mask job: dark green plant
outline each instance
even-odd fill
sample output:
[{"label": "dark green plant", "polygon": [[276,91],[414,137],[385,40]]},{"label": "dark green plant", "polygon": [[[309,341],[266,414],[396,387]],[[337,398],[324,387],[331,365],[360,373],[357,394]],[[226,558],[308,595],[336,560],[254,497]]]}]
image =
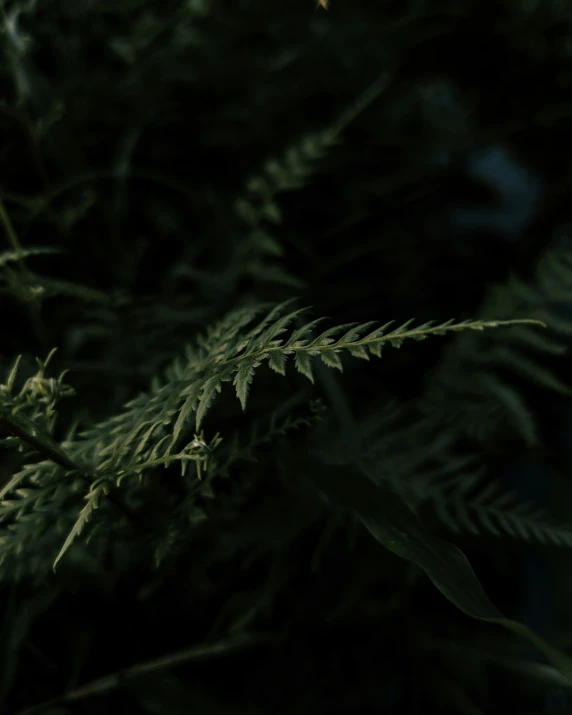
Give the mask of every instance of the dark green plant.
[{"label": "dark green plant", "polygon": [[[434,2],[316,8],[301,1],[287,8],[249,0],[226,7],[215,0],[39,2],[1,0],[0,129],[6,140],[0,156],[1,295],[6,324],[0,356],[6,377],[0,388],[0,598],[2,603],[0,701],[5,712],[182,712],[497,712],[491,684],[499,677],[520,710],[550,685],[572,686],[569,645],[518,621],[518,599],[496,583],[517,578],[511,548],[572,547],[572,528],[506,487],[502,470],[523,454],[557,471],[545,394],[555,393],[563,409],[572,389],[565,374],[572,324],[571,251],[532,238],[521,251],[473,246],[463,254],[457,238],[428,232],[452,191],[434,159],[440,149],[459,159],[474,145],[523,135],[522,155],[534,137],[559,156],[537,125],[553,122],[553,136],[568,137],[558,121],[567,117],[570,11],[559,3],[456,5]],[[528,98],[499,96],[495,73],[482,88],[463,61],[463,46],[488,38],[504,82],[515,65],[530,69]],[[561,72],[549,98],[542,94],[553,75],[552,61]],[[335,317],[333,328],[321,323],[326,312]]]}]

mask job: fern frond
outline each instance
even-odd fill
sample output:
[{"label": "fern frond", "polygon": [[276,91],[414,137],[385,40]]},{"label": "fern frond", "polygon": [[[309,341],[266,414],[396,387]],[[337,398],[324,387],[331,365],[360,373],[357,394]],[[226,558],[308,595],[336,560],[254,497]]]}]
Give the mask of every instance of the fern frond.
[{"label": "fern frond", "polygon": [[[356,117],[378,98],[389,86],[390,78],[389,74],[384,74],[367,89],[331,126],[308,134],[300,140],[286,149],[282,157],[269,159],[264,166],[262,172],[249,178],[246,187],[246,196],[237,201],[237,212],[248,222],[264,217],[275,223],[279,221],[278,209],[272,202],[273,197],[278,193],[298,188],[304,186],[315,169],[317,162],[338,142],[341,132],[354,121]],[[261,201],[262,206],[266,206],[266,216],[261,208],[257,214],[254,207],[256,200]],[[268,207],[275,207],[269,211]]]},{"label": "fern frond", "polygon": [[544,367],[536,361],[531,359],[525,354],[510,349],[509,347],[500,346],[492,350],[485,358],[495,365],[507,368],[524,378],[544,388],[566,395],[572,395],[572,388],[566,385],[557,378],[552,371]]},{"label": "fern frond", "polygon": [[[297,309],[289,302],[268,309],[260,318],[261,307],[249,307],[233,312],[185,350],[186,361],[176,360],[165,374],[165,380],[155,384],[152,390],[131,400],[122,413],[92,427],[75,438],[68,438],[65,459],[59,445],[50,437],[53,420],[41,434],[44,455],[54,455],[54,464],[41,465],[13,479],[4,494],[4,504],[0,506],[0,521],[11,522],[14,514],[18,514],[17,530],[9,539],[5,552],[15,554],[29,535],[45,534],[55,509],[62,508],[68,519],[77,502],[78,492],[84,495],[86,478],[91,488],[88,502],[56,558],[57,564],[98,505],[101,494],[117,487],[128,490],[131,498],[144,473],[179,462],[185,474],[184,464],[194,460],[198,469],[207,469],[207,461],[221,439],[215,438],[210,445],[203,438],[184,441],[189,421],[195,416],[196,433],[226,381],[233,383],[238,398],[245,409],[253,377],[265,362],[276,372],[284,373],[289,359],[293,356],[296,370],[312,380],[312,361],[318,356],[327,366],[342,369],[342,354],[381,357],[384,346],[399,347],[407,340],[421,340],[431,336],[527,323],[527,321],[449,321],[439,324],[429,322],[414,328],[411,320],[395,328],[392,322],[376,328],[372,323],[339,325],[327,329],[314,336],[313,330],[321,320],[312,320],[294,329],[291,324],[306,313],[306,309]],[[82,464],[79,487],[70,488],[78,476],[76,464]],[[62,464],[69,474],[62,481]],[[25,422],[31,434],[34,426]],[[206,479],[202,489],[211,487]],[[39,509],[40,502],[50,506]],[[40,378],[46,365],[41,364]],[[206,453],[199,443],[208,446]],[[40,492],[29,491],[41,487]]]},{"label": "fern frond", "polygon": [[527,542],[536,542],[542,544],[551,544],[572,548],[572,524],[565,525],[559,524],[550,518],[548,510],[520,500],[517,494],[502,487],[498,482],[493,481],[481,487],[481,475],[477,473],[458,480],[456,488],[449,492],[439,489],[432,490],[431,499],[442,522],[457,533],[466,530],[478,535],[485,531],[499,537],[504,533]]},{"label": "fern frond", "polygon": [[[572,320],[559,310],[559,304],[572,302],[572,255],[570,250],[549,250],[540,260],[535,281],[527,283],[513,276],[506,283],[490,290],[479,313],[483,319],[492,314],[507,319],[529,316],[542,322],[548,330],[540,331],[534,322],[519,326],[502,337],[502,342],[489,333],[480,337],[468,333],[460,336],[446,350],[441,365],[429,378],[425,394],[419,403],[426,414],[440,415],[444,423],[454,425],[480,441],[486,440],[508,426],[521,436],[526,444],[535,444],[539,439],[538,428],[519,390],[507,381],[503,373],[509,372],[522,379],[563,395],[571,395],[572,387],[559,379],[554,370],[542,364],[539,358],[546,356],[564,356],[570,351],[569,339],[572,334]],[[469,372],[474,375],[474,380],[468,382],[465,375]],[[441,398],[445,391],[448,397],[445,403]],[[489,427],[487,433],[482,430],[483,424]]]},{"label": "fern frond", "polygon": [[70,532],[53,564],[54,572],[58,563],[69,548],[77,535],[81,533],[94,510],[98,509],[106,489],[106,484],[101,484],[86,496],[87,503],[81,512],[78,519],[71,532]]},{"label": "fern frond", "polygon": [[261,446],[272,442],[302,428],[309,428],[323,419],[323,415],[326,408],[320,400],[310,402],[309,412],[295,417],[290,414],[281,415],[282,410],[273,411],[269,420],[254,420],[247,436],[243,438],[237,434],[226,451],[226,456],[223,456],[219,469],[226,475],[230,466],[238,461],[248,461],[253,462],[257,461],[256,452]]},{"label": "fern frond", "polygon": [[494,374],[485,372],[476,376],[476,382],[481,385],[492,397],[497,399],[511,419],[512,419],[516,429],[520,434],[526,444],[531,446],[537,444],[539,439],[538,428],[535,418],[519,391],[506,384]]},{"label": "fern frond", "polygon": [[[465,330],[481,330],[530,321],[464,321],[458,324],[450,320],[436,326],[433,321],[411,329],[411,320],[392,330],[388,330],[393,321],[373,330],[370,323],[359,325],[352,324],[336,326],[325,331],[313,339],[303,337],[316,325],[316,320],[298,329],[287,338],[281,337],[290,323],[305,311],[296,310],[278,318],[259,334],[254,334],[246,345],[240,345],[238,351],[227,350],[225,356],[214,364],[204,377],[197,402],[196,417],[196,427],[199,428],[223,382],[230,381],[236,374],[235,385],[237,394],[244,408],[246,404],[248,389],[257,368],[266,360],[270,361],[271,356],[280,355],[280,368],[284,369],[288,357],[293,354],[297,371],[313,381],[312,358],[319,356],[327,366],[342,369],[339,353],[360,348],[374,356],[380,357],[385,346],[400,347],[406,339],[422,340],[432,335],[444,335],[449,332],[457,332]],[[190,412],[194,410],[195,404],[188,408]]]},{"label": "fern frond", "polygon": [[390,83],[390,74],[385,74],[375,82],[335,121],[329,126],[307,134],[289,146],[279,158],[272,157],[267,160],[261,170],[247,179],[245,189],[234,203],[235,214],[246,228],[246,233],[239,246],[236,262],[242,266],[244,271],[258,279],[286,285],[297,288],[301,287],[301,281],[286,270],[278,262],[270,260],[283,255],[283,249],[264,224],[280,225],[282,221],[282,211],[276,200],[276,194],[301,188],[308,185],[321,160],[339,141],[342,131],[381,94],[386,90]]}]

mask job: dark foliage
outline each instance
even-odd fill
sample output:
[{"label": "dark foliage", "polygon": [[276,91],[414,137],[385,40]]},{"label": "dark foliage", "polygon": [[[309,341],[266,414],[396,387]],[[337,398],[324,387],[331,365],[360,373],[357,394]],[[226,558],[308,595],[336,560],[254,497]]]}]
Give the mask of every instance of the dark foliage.
[{"label": "dark foliage", "polygon": [[[311,5],[309,0],[279,5],[258,0],[0,0],[0,204],[2,316],[0,408],[0,711],[8,713],[293,713],[461,713],[533,712],[563,704],[572,685],[571,614],[556,611],[550,627],[537,627],[526,614],[525,571],[538,554],[551,564],[554,583],[542,591],[561,604],[569,591],[569,451],[563,432],[572,389],[567,371],[572,323],[570,120],[572,113],[572,9],[561,0],[413,0]],[[556,497],[534,503],[506,476],[519,466],[535,469]],[[529,176],[522,187],[488,179],[474,164],[502,155]]]}]

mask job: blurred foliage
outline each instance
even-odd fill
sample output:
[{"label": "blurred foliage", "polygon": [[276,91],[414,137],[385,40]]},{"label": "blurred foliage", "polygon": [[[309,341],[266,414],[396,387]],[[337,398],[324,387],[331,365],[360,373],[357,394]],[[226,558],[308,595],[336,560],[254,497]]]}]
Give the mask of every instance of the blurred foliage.
[{"label": "blurred foliage", "polygon": [[[340,505],[325,497],[332,465],[356,468],[421,520],[427,543],[451,538],[463,548],[493,602],[510,617],[522,615],[521,565],[531,550],[571,546],[570,530],[506,489],[502,475],[522,462],[541,466],[548,482],[569,481],[568,451],[559,432],[570,398],[569,353],[572,265],[566,237],[572,224],[569,132],[572,115],[572,6],[562,0],[372,0],[274,3],[251,0],[0,0],[0,201],[2,330],[0,365],[9,376],[0,393],[2,434],[0,710],[15,714],[44,700],[47,713],[96,713],[107,707],[127,713],[374,713],[486,713],[542,711],[548,695],[570,687],[561,672],[539,663],[523,641],[463,615],[440,595],[401,542],[369,526],[366,506],[344,481]],[[524,326],[442,338],[383,352],[383,361],[345,360],[343,376],[316,364],[314,387],[291,370],[282,378],[259,369],[244,413],[226,386],[208,414],[203,435],[191,435],[163,469],[133,463],[122,488],[92,481],[79,466],[114,462],[113,434],[131,434],[157,458],[159,441],[174,428],[164,423],[146,436],[140,423],[155,395],[177,394],[187,370],[202,370],[248,332],[240,317],[253,303],[281,302],[294,296],[340,325],[350,321],[418,321],[540,319],[548,329]],[[452,210],[499,211],[515,197],[469,170],[472,154],[500,146],[539,181],[539,198],[516,236],[489,225],[454,223]],[[145,525],[152,544],[113,510],[112,496]],[[567,651],[572,620],[559,613],[559,636],[541,633]],[[82,530],[53,573],[52,564],[82,512]],[[569,572],[569,551],[555,557],[559,573]],[[177,457],[195,462],[181,479]],[[21,385],[10,368],[20,353]],[[563,520],[570,512],[563,501],[555,506]],[[7,554],[29,526],[25,544]]]}]

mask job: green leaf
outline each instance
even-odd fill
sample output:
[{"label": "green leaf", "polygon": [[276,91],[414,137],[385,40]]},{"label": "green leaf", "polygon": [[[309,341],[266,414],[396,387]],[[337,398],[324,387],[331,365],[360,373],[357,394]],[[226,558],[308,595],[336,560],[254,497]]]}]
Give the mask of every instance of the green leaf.
[{"label": "green leaf", "polygon": [[173,444],[177,441],[182,431],[184,425],[189,416],[196,406],[199,392],[201,387],[201,383],[198,379],[187,391],[188,395],[179,413],[173,432]]},{"label": "green leaf", "polygon": [[329,345],[336,342],[335,337],[341,332],[345,330],[346,332],[352,329],[356,325],[352,323],[353,324],[344,324],[332,327],[323,332],[313,340],[310,344],[311,347],[321,347]]},{"label": "green leaf", "polygon": [[240,366],[234,380],[234,384],[236,388],[236,394],[240,401],[243,410],[245,410],[249,388],[254,377],[255,369],[260,365],[260,361],[246,360]]},{"label": "green leaf", "polygon": [[332,349],[333,350],[322,350],[320,353],[322,360],[326,366],[337,369],[343,371],[342,363],[340,358],[336,351]]},{"label": "green leaf", "polygon": [[503,348],[499,348],[492,352],[490,358],[493,363],[500,365],[505,366],[521,376],[547,389],[567,395],[572,395],[572,389],[560,381],[550,370],[530,359],[526,355]]},{"label": "green leaf", "polygon": [[248,346],[256,338],[262,334],[264,330],[268,328],[268,326],[273,326],[280,315],[284,313],[285,309],[297,302],[297,298],[293,298],[273,306],[272,308],[256,326],[250,330],[246,337],[246,345]]},{"label": "green leaf", "polygon": [[303,351],[297,351],[295,357],[295,364],[298,371],[309,379],[313,384],[314,380],[311,362],[312,359],[310,353]]},{"label": "green leaf", "polygon": [[266,349],[271,341],[275,340],[277,337],[285,332],[290,324],[293,320],[307,311],[307,308],[302,308],[285,315],[281,317],[267,327],[258,337],[256,344],[256,349]]},{"label": "green leaf", "polygon": [[300,342],[311,338],[312,331],[320,324],[328,319],[324,317],[320,317],[295,330],[285,344],[285,347],[289,347]]},{"label": "green leaf", "polygon": [[313,480],[325,494],[338,504],[355,511],[364,525],[380,543],[397,555],[420,566],[445,597],[464,613],[475,619],[500,625],[526,638],[542,651],[561,672],[568,682],[572,685],[572,658],[551,645],[522,623],[505,617],[488,598],[463,552],[454,545],[423,530],[419,521],[395,493],[379,487],[363,474],[352,468],[337,468],[328,466],[328,473],[312,472]]},{"label": "green leaf", "polygon": [[270,353],[269,360],[269,367],[274,371],[282,375],[286,374],[285,364],[286,366],[286,355],[278,350]]},{"label": "green leaf", "polygon": [[218,374],[206,381],[202,390],[196,415],[196,429],[198,431],[203,420],[208,410],[217,393],[220,393],[221,389],[222,374]]},{"label": "green leaf", "polygon": [[17,358],[8,376],[6,384],[7,391],[10,395],[14,386],[19,366],[22,357],[20,354]]},{"label": "green leaf", "polygon": [[479,377],[479,382],[495,396],[514,420],[515,426],[527,445],[532,446],[537,444],[539,440],[537,424],[527,405],[519,392],[508,385],[491,373],[485,373]]},{"label": "green leaf", "polygon": [[354,357],[362,359],[369,360],[369,356],[366,350],[363,346],[351,346],[347,348],[350,354]]},{"label": "green leaf", "polygon": [[69,548],[76,536],[80,534],[95,509],[99,507],[100,501],[104,494],[105,485],[102,484],[87,496],[88,502],[82,510],[78,519],[72,530],[68,536],[57,557],[53,565],[54,572],[58,563]]}]

